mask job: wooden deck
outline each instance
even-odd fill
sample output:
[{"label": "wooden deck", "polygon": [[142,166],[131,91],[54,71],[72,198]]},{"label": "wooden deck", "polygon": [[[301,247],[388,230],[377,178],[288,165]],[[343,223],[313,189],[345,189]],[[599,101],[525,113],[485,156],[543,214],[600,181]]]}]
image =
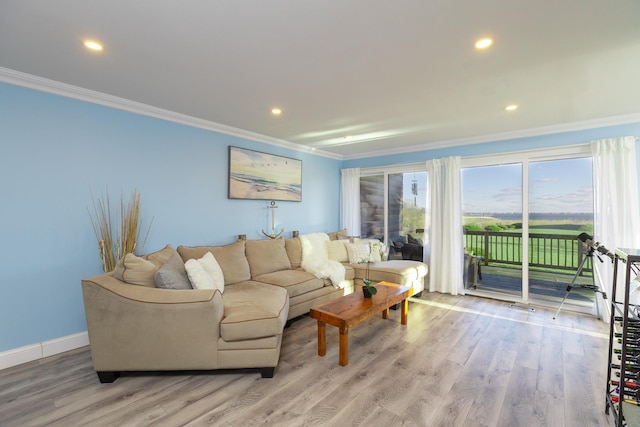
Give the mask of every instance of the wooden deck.
[{"label": "wooden deck", "polygon": [[[542,271],[529,271],[529,301],[552,306],[559,305],[566,294],[567,288],[573,279],[575,273],[569,272],[565,273]],[[484,265],[481,268],[482,279],[479,279],[476,291],[505,294],[520,298],[521,294],[521,269],[512,266]],[[565,306],[572,306],[576,308],[589,309],[594,305],[595,292],[591,289],[579,285],[593,285],[591,275],[579,276],[565,302]],[[474,290],[473,286],[468,287],[469,291]]]}]

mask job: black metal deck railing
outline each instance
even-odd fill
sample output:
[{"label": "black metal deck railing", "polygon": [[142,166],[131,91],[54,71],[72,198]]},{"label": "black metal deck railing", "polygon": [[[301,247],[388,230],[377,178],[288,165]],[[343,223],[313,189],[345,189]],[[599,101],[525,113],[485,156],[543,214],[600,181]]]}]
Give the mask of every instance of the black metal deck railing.
[{"label": "black metal deck railing", "polygon": [[[540,233],[530,233],[528,240],[528,266],[546,268],[554,270],[577,270],[585,255],[585,249],[583,243],[576,236],[568,235]],[[501,264],[522,265],[522,256],[523,240],[522,233],[503,231],[465,231],[464,236],[465,248],[469,252],[482,257],[482,263],[486,265],[493,263]],[[590,272],[592,267],[589,259],[583,267],[583,272]]]}]

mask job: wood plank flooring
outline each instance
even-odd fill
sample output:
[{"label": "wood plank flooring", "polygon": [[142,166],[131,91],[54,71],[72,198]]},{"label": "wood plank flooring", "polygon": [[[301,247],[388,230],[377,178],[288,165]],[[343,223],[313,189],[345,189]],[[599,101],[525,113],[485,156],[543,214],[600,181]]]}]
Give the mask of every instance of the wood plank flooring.
[{"label": "wood plank flooring", "polygon": [[604,413],[608,327],[594,317],[563,310],[556,320],[552,319],[555,310],[538,307],[532,312],[522,308],[510,308],[508,303],[475,297],[424,293],[410,304],[408,326],[399,325],[400,311],[391,311],[389,319],[372,318],[350,330],[349,366],[338,366],[338,328],[327,327],[327,356],[320,358],[317,354],[316,321],[306,316],[295,322],[285,331],[279,365],[273,379],[262,379],[257,372],[146,374],[125,374],[113,384],[100,384],[92,368],[89,351],[85,348],[0,371],[0,426],[318,426],[454,426],[477,427],[500,426],[613,426],[613,418]]}]

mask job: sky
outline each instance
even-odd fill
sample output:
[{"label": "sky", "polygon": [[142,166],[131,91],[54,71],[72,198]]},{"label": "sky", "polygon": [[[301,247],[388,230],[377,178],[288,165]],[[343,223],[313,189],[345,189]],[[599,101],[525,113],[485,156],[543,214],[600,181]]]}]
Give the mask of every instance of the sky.
[{"label": "sky", "polygon": [[[426,204],[426,187],[427,183],[426,172],[412,172],[403,174],[403,200],[407,203],[415,204],[418,207],[424,208]],[[417,184],[417,195],[412,194],[412,185],[413,183]]]},{"label": "sky", "polygon": [[[592,163],[590,158],[581,158],[536,162],[530,162],[529,167],[529,211],[551,213],[580,213],[593,211],[592,180]],[[510,213],[509,212],[522,212],[522,192],[521,164],[511,164],[463,169],[462,178],[463,200],[463,211],[476,213],[481,212]]]},{"label": "sky", "polygon": [[[588,158],[554,160],[529,163],[529,211],[547,213],[593,213],[592,176],[592,160]],[[462,169],[463,213],[505,213],[522,212],[522,164],[514,164],[467,168]],[[410,203],[416,202],[418,207],[425,207],[427,182],[426,172],[403,173],[404,201]],[[417,182],[418,194],[415,198],[411,190],[413,182]]]}]

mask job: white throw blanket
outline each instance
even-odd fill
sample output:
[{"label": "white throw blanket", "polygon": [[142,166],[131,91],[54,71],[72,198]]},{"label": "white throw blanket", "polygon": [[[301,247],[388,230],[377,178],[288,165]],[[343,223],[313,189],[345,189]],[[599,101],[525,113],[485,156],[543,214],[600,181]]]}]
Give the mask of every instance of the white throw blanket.
[{"label": "white throw blanket", "polygon": [[300,236],[302,251],[302,260],[301,265],[304,270],[312,274],[316,277],[322,279],[326,278],[330,279],[334,286],[344,288],[345,284],[345,268],[340,262],[329,259],[326,243],[329,239],[328,235],[324,233],[313,233]]}]

